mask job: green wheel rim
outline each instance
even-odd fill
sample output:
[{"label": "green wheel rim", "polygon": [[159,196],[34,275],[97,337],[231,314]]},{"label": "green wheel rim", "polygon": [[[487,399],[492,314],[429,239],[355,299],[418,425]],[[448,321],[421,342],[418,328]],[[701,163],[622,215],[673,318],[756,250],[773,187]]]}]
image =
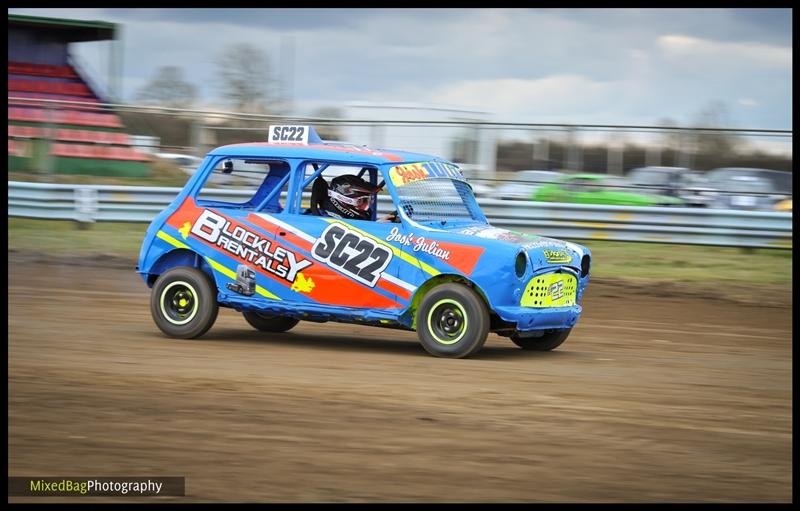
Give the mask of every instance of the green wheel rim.
[{"label": "green wheel rim", "polygon": [[434,304],[430,309],[427,320],[428,326],[428,330],[436,342],[445,345],[451,345],[457,343],[463,338],[467,331],[468,325],[468,318],[466,312],[461,304],[454,300],[450,299],[442,299]]}]

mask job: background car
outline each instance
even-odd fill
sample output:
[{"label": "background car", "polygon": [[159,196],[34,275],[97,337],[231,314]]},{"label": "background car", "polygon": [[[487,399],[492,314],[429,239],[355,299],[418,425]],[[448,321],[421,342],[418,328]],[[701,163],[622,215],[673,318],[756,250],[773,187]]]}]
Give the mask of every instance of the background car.
[{"label": "background car", "polygon": [[716,200],[717,190],[710,186],[707,179],[700,173],[685,167],[657,166],[648,166],[632,169],[627,176],[629,181],[637,187],[643,188],[645,192],[680,198],[690,207],[708,207]]},{"label": "background car", "polygon": [[792,212],[792,199],[787,199],[777,202],[774,207],[775,211],[786,212]]},{"label": "background car", "polygon": [[769,169],[740,167],[727,167],[710,170],[707,174],[708,179],[712,184],[728,177],[739,176],[751,176],[760,177],[770,182],[772,188],[775,192],[788,195],[792,195],[792,180],[793,176],[792,172],[781,171]]},{"label": "background car", "polygon": [[494,189],[490,186],[484,183],[479,181],[469,180],[469,184],[471,185],[472,191],[475,196],[479,198],[483,198],[485,197],[489,198],[494,196]]},{"label": "background car", "polygon": [[539,186],[546,184],[555,182],[565,175],[561,172],[548,170],[525,170],[516,172],[513,176],[512,179],[501,185],[495,190],[495,197],[505,200],[528,200]]},{"label": "background car", "polygon": [[767,179],[758,176],[737,175],[727,177],[719,183],[722,189],[713,207],[724,209],[735,209],[761,211],[773,211],[775,204],[784,196],[772,194],[772,185]]},{"label": "background car", "polygon": [[176,153],[165,153],[162,152],[154,154],[159,158],[170,162],[179,167],[182,171],[188,175],[193,175],[202,161],[203,159],[195,156]]},{"label": "background car", "polygon": [[679,206],[684,204],[683,199],[650,193],[644,193],[625,179],[621,177],[602,174],[584,174],[563,175],[558,182],[543,185],[534,192],[531,200],[546,202],[562,202],[586,204],[598,204],[644,206]]},{"label": "background car", "polygon": [[715,207],[730,209],[740,209],[770,211],[774,209],[776,203],[792,197],[792,173],[768,169],[730,167],[715,169],[707,173],[707,177],[712,187],[719,189],[719,195],[715,202]]},{"label": "background car", "polygon": [[719,190],[713,187],[706,175],[702,172],[692,170],[682,176],[682,182],[681,187],[678,191],[678,197],[684,200],[689,207],[712,207],[719,196]]}]

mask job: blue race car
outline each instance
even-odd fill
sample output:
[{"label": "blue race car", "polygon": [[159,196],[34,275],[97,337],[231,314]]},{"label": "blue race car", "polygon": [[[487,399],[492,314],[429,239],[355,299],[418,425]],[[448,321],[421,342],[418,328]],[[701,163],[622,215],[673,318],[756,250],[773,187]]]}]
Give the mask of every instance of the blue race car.
[{"label": "blue race car", "polygon": [[[151,289],[151,312],[157,326],[169,337],[195,338],[209,331],[221,306],[239,310],[253,327],[264,332],[286,332],[301,320],[318,322],[335,321],[416,330],[423,347],[434,356],[459,358],[479,352],[490,331],[505,336],[524,349],[551,350],[563,343],[581,315],[581,300],[589,280],[591,253],[582,245],[491,227],[458,167],[446,160],[426,155],[322,141],[311,126],[269,126],[267,142],[227,145],[210,152],[173,202],[150,223],[141,248],[137,270]],[[386,214],[378,215],[378,207],[385,205]]]}]

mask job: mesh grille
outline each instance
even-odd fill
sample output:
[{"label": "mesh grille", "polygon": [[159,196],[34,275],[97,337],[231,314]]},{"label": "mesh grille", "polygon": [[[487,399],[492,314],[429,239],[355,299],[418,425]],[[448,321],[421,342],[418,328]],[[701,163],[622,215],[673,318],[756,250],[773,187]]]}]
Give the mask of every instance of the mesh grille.
[{"label": "mesh grille", "polygon": [[417,222],[424,222],[444,220],[455,221],[483,221],[483,216],[478,207],[468,184],[450,179],[424,179],[398,187],[398,192],[401,206],[408,216]]}]

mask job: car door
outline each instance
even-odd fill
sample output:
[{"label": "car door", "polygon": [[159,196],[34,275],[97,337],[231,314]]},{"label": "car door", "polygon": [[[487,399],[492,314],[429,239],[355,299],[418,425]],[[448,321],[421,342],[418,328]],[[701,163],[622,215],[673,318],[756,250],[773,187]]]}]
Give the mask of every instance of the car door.
[{"label": "car door", "polygon": [[570,182],[570,184],[567,188],[569,191],[569,196],[566,202],[585,204],[589,204],[596,203],[600,200],[602,200],[602,189],[597,187],[595,180],[576,178]]},{"label": "car door", "polygon": [[552,184],[547,186],[546,198],[545,200],[552,202],[574,202],[575,198],[576,182],[574,179],[569,179],[561,182]]},{"label": "car door", "polygon": [[[269,220],[277,226],[276,238],[303,252],[313,264],[304,270],[297,283],[292,289],[296,291],[295,300],[328,306],[364,309],[371,308],[389,310],[404,308],[409,304],[414,287],[400,277],[403,260],[403,246],[397,241],[402,237],[404,229],[401,223],[354,220],[303,214],[282,213],[270,216]],[[406,268],[405,273],[415,270]],[[406,279],[413,275],[405,275]]]}]

